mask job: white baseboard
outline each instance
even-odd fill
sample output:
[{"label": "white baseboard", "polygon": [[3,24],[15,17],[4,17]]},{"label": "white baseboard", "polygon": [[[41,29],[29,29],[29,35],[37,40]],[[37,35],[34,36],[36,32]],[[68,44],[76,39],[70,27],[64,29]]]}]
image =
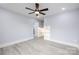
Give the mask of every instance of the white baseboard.
[{"label": "white baseboard", "polygon": [[79,48],[79,46],[75,44],[71,44],[66,42],[59,41],[50,39],[44,39],[46,40],[55,42],[61,44],[70,46],[74,47]]},{"label": "white baseboard", "polygon": [[8,43],[10,42],[0,45],[0,49],[1,48],[9,46],[16,44],[29,40],[33,39],[33,37],[29,37],[31,38],[21,39],[17,41],[12,42]]}]

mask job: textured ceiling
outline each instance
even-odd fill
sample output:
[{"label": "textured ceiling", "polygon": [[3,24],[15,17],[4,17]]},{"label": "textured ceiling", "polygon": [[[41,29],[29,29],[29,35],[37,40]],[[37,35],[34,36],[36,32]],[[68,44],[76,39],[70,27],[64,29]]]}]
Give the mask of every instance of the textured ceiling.
[{"label": "textured ceiling", "polygon": [[[43,13],[46,13],[45,17],[56,14],[57,13],[59,13],[71,10],[79,8],[79,4],[77,3],[40,3],[40,9],[47,8],[49,8],[49,10]],[[28,10],[26,10],[25,7],[29,7],[30,8],[35,9],[35,7],[34,3],[1,3],[0,6],[1,7],[5,9],[7,9],[11,11],[25,15],[31,17],[36,17],[35,14],[27,14],[32,11]],[[61,8],[65,8],[67,9],[63,11]],[[39,16],[42,17],[42,15]]]}]

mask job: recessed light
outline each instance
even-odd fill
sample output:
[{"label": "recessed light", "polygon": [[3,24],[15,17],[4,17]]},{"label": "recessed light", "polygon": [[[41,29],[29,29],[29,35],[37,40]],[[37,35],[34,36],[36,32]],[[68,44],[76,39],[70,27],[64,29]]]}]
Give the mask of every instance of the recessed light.
[{"label": "recessed light", "polygon": [[66,10],[66,8],[62,8],[62,10]]}]

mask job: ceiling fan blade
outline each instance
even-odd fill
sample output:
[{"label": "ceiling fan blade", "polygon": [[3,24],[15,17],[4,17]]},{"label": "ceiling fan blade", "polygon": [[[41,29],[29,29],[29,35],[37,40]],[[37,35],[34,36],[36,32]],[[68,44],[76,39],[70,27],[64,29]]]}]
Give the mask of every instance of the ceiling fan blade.
[{"label": "ceiling fan blade", "polygon": [[40,12],[40,14],[45,15],[47,14]]},{"label": "ceiling fan blade", "polygon": [[26,7],[24,8],[32,11],[36,11],[30,8]]},{"label": "ceiling fan blade", "polygon": [[32,13],[27,13],[29,14],[36,13],[34,12],[30,12]]},{"label": "ceiling fan blade", "polygon": [[39,3],[35,3],[36,9],[39,9]]},{"label": "ceiling fan blade", "polygon": [[48,11],[48,8],[44,8],[46,9],[39,10],[42,11]]}]

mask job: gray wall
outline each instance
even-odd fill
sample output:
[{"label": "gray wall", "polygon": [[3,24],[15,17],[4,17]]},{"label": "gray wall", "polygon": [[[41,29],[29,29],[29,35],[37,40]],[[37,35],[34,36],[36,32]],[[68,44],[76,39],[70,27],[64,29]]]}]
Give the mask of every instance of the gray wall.
[{"label": "gray wall", "polygon": [[12,12],[9,11],[2,8],[0,8],[0,46],[1,46],[14,42],[21,41],[25,39],[26,41],[28,39],[33,38],[33,24],[34,20],[25,16]]},{"label": "gray wall", "polygon": [[78,42],[79,44],[79,9],[75,9],[77,10],[67,11],[69,12],[63,12],[59,14],[56,14],[52,16],[50,16],[46,18],[45,19],[45,26],[50,26],[50,39],[48,39],[53,41],[62,43],[70,45],[77,46],[79,45]]}]

